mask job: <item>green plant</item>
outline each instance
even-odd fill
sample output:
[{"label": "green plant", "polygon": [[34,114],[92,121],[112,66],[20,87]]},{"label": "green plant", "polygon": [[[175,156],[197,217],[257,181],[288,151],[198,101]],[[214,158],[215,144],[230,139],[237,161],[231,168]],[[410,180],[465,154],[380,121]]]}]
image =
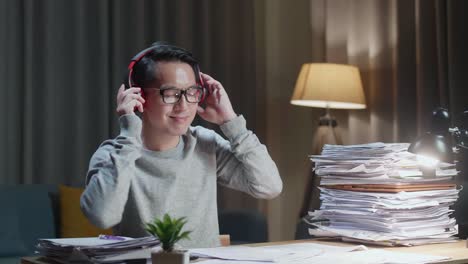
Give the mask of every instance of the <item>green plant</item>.
[{"label": "green plant", "polygon": [[172,252],[174,248],[175,243],[182,239],[189,239],[189,235],[191,231],[182,232],[182,228],[187,222],[185,217],[177,218],[172,218],[166,213],[161,220],[156,218],[153,222],[147,223],[145,229],[151,234],[158,237],[162,245],[162,249],[167,252]]}]

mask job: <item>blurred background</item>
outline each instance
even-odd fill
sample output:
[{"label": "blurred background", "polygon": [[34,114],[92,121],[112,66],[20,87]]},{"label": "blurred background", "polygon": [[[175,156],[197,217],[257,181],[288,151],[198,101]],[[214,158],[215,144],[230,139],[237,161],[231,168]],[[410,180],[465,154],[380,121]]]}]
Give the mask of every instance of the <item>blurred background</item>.
[{"label": "blurred background", "polygon": [[[334,110],[333,114],[340,124],[344,145],[378,141],[389,142],[410,142],[428,129],[432,109],[438,106],[446,107],[453,117],[468,108],[468,29],[464,18],[468,9],[468,1],[404,0],[239,0],[82,0],[0,0],[0,112],[4,114],[0,126],[0,184],[62,184],[83,188],[89,159],[102,141],[118,134],[115,98],[130,59],[139,51],[158,41],[166,41],[190,50],[199,60],[202,70],[222,82],[228,92],[236,112],[246,117],[248,128],[254,131],[268,148],[280,171],[284,184],[282,196],[270,201],[255,200],[241,193],[223,188],[219,192],[219,207],[223,209],[245,208],[258,210],[267,216],[270,241],[293,239],[310,167],[308,156],[312,151],[312,141],[319,116],[324,115],[324,109],[292,106],[290,100],[301,65],[310,62],[328,62],[354,65],[360,69],[367,106],[366,110]],[[216,130],[214,126],[202,124]]]}]

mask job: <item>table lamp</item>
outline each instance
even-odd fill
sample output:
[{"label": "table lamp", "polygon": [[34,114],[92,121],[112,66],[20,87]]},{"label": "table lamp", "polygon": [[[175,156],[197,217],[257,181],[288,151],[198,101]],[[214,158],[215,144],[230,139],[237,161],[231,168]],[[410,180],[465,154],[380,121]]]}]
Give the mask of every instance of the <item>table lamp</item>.
[{"label": "table lamp", "polygon": [[436,178],[436,169],[439,161],[452,162],[451,158],[452,152],[451,146],[444,135],[436,134],[428,132],[420,137],[410,145],[408,151],[417,155],[417,160],[420,165],[420,169],[422,173],[424,178]]},{"label": "table lamp", "polygon": [[435,172],[437,161],[443,161],[452,163],[456,160],[457,166],[460,170],[466,171],[466,169],[468,134],[467,126],[468,122],[468,111],[463,112],[459,119],[454,123],[458,123],[458,127],[450,128],[450,116],[448,110],[444,108],[439,107],[432,111],[432,116],[430,124],[430,130],[412,142],[408,150],[410,152],[416,154],[424,177],[435,177]]},{"label": "table lamp", "polygon": [[342,140],[339,132],[336,128],[337,124],[336,120],[330,115],[330,109],[365,109],[366,107],[364,94],[361,80],[358,68],[354,66],[340,64],[324,63],[307,63],[302,65],[299,75],[296,82],[294,91],[290,102],[294,105],[323,108],[327,109],[325,115],[320,118],[319,123],[319,128],[315,134],[313,150],[313,154],[319,154],[324,144],[342,144]]},{"label": "table lamp", "polygon": [[423,177],[430,178],[436,177],[436,169],[439,161],[453,162],[452,147],[447,136],[449,131],[450,121],[449,112],[445,109],[440,107],[433,110],[430,125],[430,130],[418,138],[409,146],[408,151],[417,155],[417,158]]}]

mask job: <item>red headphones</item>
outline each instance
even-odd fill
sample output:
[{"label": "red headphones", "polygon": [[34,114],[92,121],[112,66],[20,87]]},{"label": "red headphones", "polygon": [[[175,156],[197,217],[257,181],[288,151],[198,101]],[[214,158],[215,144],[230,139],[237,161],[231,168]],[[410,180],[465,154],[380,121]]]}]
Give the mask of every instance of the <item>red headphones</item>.
[{"label": "red headphones", "polygon": [[[128,76],[126,84],[124,81],[124,84],[127,88],[134,87],[135,84],[133,80],[133,69],[136,63],[138,63],[141,59],[154,50],[155,47],[150,47],[141,51],[132,58],[131,61],[128,66]],[[210,92],[206,88],[203,81],[198,64],[195,65],[196,69],[194,69],[198,75],[198,82],[197,84],[201,86],[203,90],[202,95],[202,97],[199,103],[202,103],[208,94]]]}]

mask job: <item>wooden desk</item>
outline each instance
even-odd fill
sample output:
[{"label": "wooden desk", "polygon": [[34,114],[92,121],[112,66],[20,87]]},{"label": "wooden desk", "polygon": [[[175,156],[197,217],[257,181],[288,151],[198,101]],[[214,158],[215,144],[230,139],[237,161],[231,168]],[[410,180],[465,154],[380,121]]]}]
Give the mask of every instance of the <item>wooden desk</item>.
[{"label": "wooden desk", "polygon": [[[410,247],[390,247],[368,246],[368,248],[373,248],[384,249],[390,251],[410,253],[415,253],[436,255],[450,257],[450,260],[437,263],[452,264],[468,263],[468,250],[465,239],[460,241],[453,243],[436,244]],[[274,242],[254,244],[250,244],[249,246],[264,246],[296,243],[311,242],[335,246],[354,246],[358,244],[352,243],[337,242],[326,240],[310,239],[312,240],[300,240],[290,241]],[[23,257],[21,263],[24,264],[54,264],[57,262],[50,261],[43,257]],[[198,261],[198,263],[203,263],[203,261]]]}]

